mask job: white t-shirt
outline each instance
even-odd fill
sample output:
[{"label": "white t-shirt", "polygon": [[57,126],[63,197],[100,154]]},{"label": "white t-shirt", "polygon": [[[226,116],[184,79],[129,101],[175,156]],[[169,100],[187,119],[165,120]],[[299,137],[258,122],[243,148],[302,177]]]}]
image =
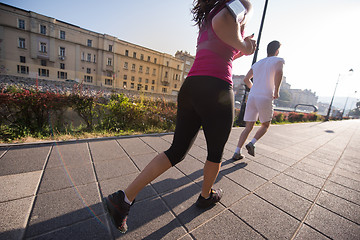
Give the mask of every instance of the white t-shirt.
[{"label": "white t-shirt", "polygon": [[249,96],[255,97],[258,96],[273,98],[274,94],[274,88],[275,90],[274,80],[276,71],[280,68],[280,70],[285,62],[283,58],[273,56],[267,57],[259,61],[252,65],[253,75],[253,85],[250,91]]}]

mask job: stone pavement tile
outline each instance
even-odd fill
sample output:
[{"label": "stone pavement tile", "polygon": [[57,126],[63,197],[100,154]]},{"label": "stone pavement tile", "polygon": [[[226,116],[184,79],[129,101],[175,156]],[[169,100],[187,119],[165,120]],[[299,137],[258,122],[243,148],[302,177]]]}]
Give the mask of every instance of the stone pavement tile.
[{"label": "stone pavement tile", "polygon": [[287,190],[276,185],[271,183],[268,183],[262,187],[254,193],[259,196],[277,207],[285,212],[286,212],[297,219],[301,221],[306,214],[312,203],[309,201]]},{"label": "stone pavement tile", "polygon": [[305,163],[304,163],[301,161],[293,166],[293,167],[306,172],[323,178],[327,178],[330,174],[332,169],[333,168],[329,166],[324,164],[323,165],[322,167],[316,167],[312,165]]},{"label": "stone pavement tile", "polygon": [[271,157],[262,157],[258,159],[255,160],[259,163],[275,170],[280,171],[278,172],[283,172],[285,169],[289,168],[289,164],[278,161],[278,160]]},{"label": "stone pavement tile", "polygon": [[[272,153],[278,151],[278,148],[274,148],[264,144],[260,141],[255,144],[255,157],[256,155],[267,156],[271,156]],[[247,152],[245,148],[244,149],[244,152]],[[245,146],[248,142],[247,142],[243,145]]]},{"label": "stone pavement tile", "polygon": [[159,197],[149,199],[139,202],[137,202],[132,206],[127,220],[128,230],[126,234],[121,233],[110,223],[114,238],[117,239],[127,239],[131,240],[138,239],[167,239],[171,240],[174,239],[178,239],[186,234],[185,230],[180,223],[169,210],[165,203]]},{"label": "stone pavement tile", "polygon": [[[353,162],[341,159],[337,165],[338,168],[342,168],[340,169],[346,170],[352,173],[356,173],[356,174],[360,173],[360,165],[355,165]],[[359,162],[360,164],[360,159]]]},{"label": "stone pavement tile", "polygon": [[271,159],[277,162],[279,162],[286,166],[284,166],[283,165],[281,169],[278,169],[279,171],[283,171],[283,168],[287,168],[285,167],[288,166],[290,166],[297,162],[296,157],[292,158],[291,156],[284,156],[278,153],[279,152],[274,152],[269,155],[265,157],[268,159]]},{"label": "stone pavement tile", "polygon": [[233,167],[228,169],[221,170],[220,172],[228,178],[237,183],[246,189],[250,191],[254,190],[265,183],[266,181],[265,179],[250,172],[244,169],[245,168],[240,168],[236,166]]},{"label": "stone pavement tile", "polygon": [[[245,169],[257,175],[262,177],[267,180],[269,180],[273,178],[281,172],[278,171],[273,169],[259,163],[254,161],[250,162],[249,162]],[[259,162],[261,162],[260,160]]]},{"label": "stone pavement tile", "polygon": [[329,152],[325,151],[320,149],[313,152],[308,156],[306,158],[312,159],[321,162],[325,163],[329,165],[334,165],[341,155],[339,153],[335,154],[329,154]]},{"label": "stone pavement tile", "polygon": [[127,154],[131,157],[138,155],[142,155],[147,153],[151,153],[154,152],[154,149],[153,149],[145,143],[139,138],[135,137],[130,137],[132,138],[122,138],[117,140],[118,142],[123,148]]},{"label": "stone pavement tile", "polygon": [[127,156],[123,149],[121,147],[116,140],[108,140],[104,141],[90,141],[89,143],[89,147],[91,152],[92,158],[94,162],[98,162],[108,160],[115,160],[120,159],[128,157]]},{"label": "stone pavement tile", "polygon": [[300,222],[294,218],[267,202],[256,196],[252,194],[236,204],[233,205],[230,209],[240,218],[248,224],[257,231],[268,239],[291,239],[291,237],[297,228]]},{"label": "stone pavement tile", "polygon": [[170,143],[171,144],[173,140],[173,135],[174,137],[173,133],[171,134],[169,134],[161,136],[162,139]]},{"label": "stone pavement tile", "polygon": [[45,162],[50,150],[51,146],[47,144],[39,146],[27,146],[11,147],[7,153],[0,159],[0,176],[17,174],[19,173],[23,173],[42,170]]},{"label": "stone pavement tile", "polygon": [[321,240],[326,240],[330,239],[319,232],[308,226],[309,225],[303,224],[297,235],[294,239],[295,240],[308,240],[312,239]]},{"label": "stone pavement tile", "polygon": [[330,181],[326,183],[324,190],[333,194],[337,196],[345,199],[354,203],[359,204],[360,202],[360,192],[356,191],[338,184]]},{"label": "stone pavement tile", "polygon": [[12,175],[0,176],[0,202],[3,202],[17,199],[31,196],[35,196],[40,179],[42,171],[35,171],[37,172],[32,172]]},{"label": "stone pavement tile", "polygon": [[157,152],[153,152],[151,153],[147,153],[145,154],[132,156],[132,161],[135,163],[136,167],[142,171],[154,157],[158,155],[158,153]]},{"label": "stone pavement tile", "polygon": [[198,135],[194,142],[194,145],[201,147],[202,147],[206,148],[207,144],[206,145],[206,140],[204,134],[205,133],[201,130],[202,131],[199,131]]},{"label": "stone pavement tile", "polygon": [[280,174],[282,175],[278,176],[272,180],[272,182],[286,189],[303,197],[311,201],[313,201],[316,197],[320,189],[306,183],[302,181],[296,179],[284,174]]},{"label": "stone pavement tile", "polygon": [[[215,189],[220,188],[223,190],[223,196],[221,200],[221,203],[227,207],[228,207],[243,198],[250,193],[250,192],[238,184],[232,181],[226,177],[222,176],[222,174],[219,174],[215,183],[214,186]],[[200,186],[202,185],[202,181],[199,185]]]},{"label": "stone pavement tile", "polygon": [[187,155],[184,159],[184,160],[177,164],[176,167],[177,168],[182,172],[188,176],[192,181],[201,181],[203,178],[203,173],[204,163],[195,158],[194,159],[191,155]]},{"label": "stone pavement tile", "polygon": [[333,172],[333,174],[341,175],[341,176],[351,179],[355,181],[360,182],[360,173],[356,173],[350,172],[341,168],[336,167]]},{"label": "stone pavement tile", "polygon": [[160,136],[154,135],[155,136],[151,136],[141,137],[142,140],[159,153],[166,151],[170,146],[172,144],[168,142],[161,138]]},{"label": "stone pavement tile", "polygon": [[72,225],[64,228],[59,229],[43,235],[31,238],[27,238],[27,240],[49,240],[47,239],[56,240],[72,239],[81,240],[99,240],[97,239],[106,240],[110,240],[112,239],[106,223],[105,215],[104,215],[86,220]]},{"label": "stone pavement tile", "polygon": [[360,226],[336,214],[317,205],[316,204],[306,219],[305,223],[316,229],[316,230],[333,239],[357,239],[360,235]]},{"label": "stone pavement tile", "polygon": [[85,185],[89,183],[92,183],[96,181],[94,171],[91,163],[81,165],[77,165],[66,167],[46,168],[40,185],[39,194],[47,192],[54,191],[71,187]]},{"label": "stone pavement tile", "polygon": [[54,144],[49,160],[46,167],[48,168],[64,166],[68,166],[88,164],[90,161],[90,156],[87,143],[81,142],[83,143],[79,143],[75,142],[73,143],[68,143]]},{"label": "stone pavement tile", "polygon": [[0,157],[7,151],[8,147],[0,147]]},{"label": "stone pavement tile", "polygon": [[322,178],[313,174],[309,173],[293,167],[290,167],[284,171],[284,174],[288,175],[294,178],[309,184],[318,188],[321,188],[324,184],[326,180],[325,178]]},{"label": "stone pavement tile", "polygon": [[74,188],[69,188],[57,191],[41,194],[37,196],[26,233],[26,237],[31,237],[49,232],[61,228],[72,225],[73,224],[94,217],[94,213],[97,216],[104,214],[104,210],[101,202],[100,201],[100,197],[97,186],[94,182],[92,184],[81,186]]},{"label": "stone pavement tile", "polygon": [[195,206],[195,203],[197,200],[201,191],[201,187],[196,184],[191,183],[176,189],[176,191],[164,194],[162,196],[167,205],[174,213],[181,223],[188,230],[186,231],[191,231],[201,225],[206,221],[213,217],[220,212],[224,210],[223,205],[219,203],[208,209],[200,209]]},{"label": "stone pavement tile", "polygon": [[338,184],[351,189],[360,192],[360,181],[357,181],[339,174],[335,173],[333,173],[329,179],[331,181]]},{"label": "stone pavement tile", "polygon": [[0,239],[6,240],[11,239],[22,239],[30,212],[33,201],[34,201],[34,197],[27,197],[29,198],[24,198],[12,201],[0,203]]},{"label": "stone pavement tile", "polygon": [[[110,179],[106,180],[100,182],[100,187],[103,197],[107,197],[108,195],[120,190],[125,190],[132,181],[136,178],[138,174],[136,173],[137,174],[132,174],[125,176]],[[147,198],[153,197],[157,194],[154,189],[149,183],[145,188],[140,191],[136,198],[136,201],[140,201]]]},{"label": "stone pavement tile", "polygon": [[197,229],[190,234],[196,239],[200,240],[217,239],[230,240],[237,239],[253,239],[251,240],[260,239],[264,239],[263,237],[247,225],[237,217],[229,211],[225,211],[218,216],[214,218]]},{"label": "stone pavement tile", "polygon": [[157,178],[151,183],[154,188],[158,193],[162,193],[168,191],[174,191],[174,189],[187,184],[191,182],[189,178],[176,168],[171,168],[169,169],[164,173]]},{"label": "stone pavement tile", "polygon": [[105,161],[97,162],[93,165],[95,165],[95,170],[98,180],[100,181],[116,177],[123,176],[130,174],[136,173],[140,172],[138,170],[132,161],[127,157],[127,158],[120,159],[108,161]]},{"label": "stone pavement tile", "polygon": [[[273,153],[276,153],[286,158],[289,158],[293,160],[292,162],[296,162],[304,158],[305,157],[301,154],[298,154],[290,151],[287,149],[281,149],[283,150],[279,150]],[[271,157],[271,155],[268,156]]]},{"label": "stone pavement tile", "polygon": [[196,145],[193,145],[189,151],[188,154],[189,154],[195,158],[196,158],[201,161],[204,162],[206,161],[207,155],[207,150],[203,148]]},{"label": "stone pavement tile", "polygon": [[329,193],[323,191],[320,195],[319,199],[317,200],[317,204],[321,206],[350,220],[360,225],[360,206],[359,204],[355,204],[346,200]]},{"label": "stone pavement tile", "polygon": [[303,163],[308,164],[316,168],[324,169],[327,170],[331,171],[333,168],[336,162],[328,162],[325,160],[326,161],[321,161],[321,159],[316,159],[307,157],[303,159],[302,158],[301,163]]}]

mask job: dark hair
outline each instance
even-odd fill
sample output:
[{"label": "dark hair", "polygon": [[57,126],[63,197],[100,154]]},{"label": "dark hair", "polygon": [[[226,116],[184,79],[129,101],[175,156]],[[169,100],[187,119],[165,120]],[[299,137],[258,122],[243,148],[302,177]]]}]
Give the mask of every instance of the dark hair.
[{"label": "dark hair", "polygon": [[222,4],[226,2],[226,0],[194,0],[193,4],[193,8],[191,12],[193,13],[193,19],[198,26],[201,27],[202,24],[207,17],[211,10],[213,9],[220,4]]},{"label": "dark hair", "polygon": [[271,56],[275,55],[276,51],[279,49],[281,45],[279,41],[273,40],[275,41],[270,42],[267,47],[267,54]]}]

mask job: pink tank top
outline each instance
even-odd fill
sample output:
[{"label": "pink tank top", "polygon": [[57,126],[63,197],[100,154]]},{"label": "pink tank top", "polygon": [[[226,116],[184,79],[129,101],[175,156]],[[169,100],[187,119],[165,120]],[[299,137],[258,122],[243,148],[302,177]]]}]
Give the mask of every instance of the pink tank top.
[{"label": "pink tank top", "polygon": [[212,19],[225,5],[215,8],[209,15],[204,25],[201,27],[197,41],[197,51],[194,63],[188,75],[189,76],[210,76],[218,78],[226,81],[232,85],[232,64],[233,58],[239,51],[227,44],[222,41],[215,33],[212,26]]}]

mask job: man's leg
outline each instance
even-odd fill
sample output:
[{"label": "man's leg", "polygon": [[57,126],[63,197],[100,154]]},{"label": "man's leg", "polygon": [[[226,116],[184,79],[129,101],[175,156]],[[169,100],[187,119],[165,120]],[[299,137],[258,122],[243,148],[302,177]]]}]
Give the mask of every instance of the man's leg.
[{"label": "man's leg", "polygon": [[261,126],[257,131],[253,139],[246,145],[246,149],[247,149],[249,154],[253,156],[255,156],[255,146],[254,146],[257,141],[266,133],[270,125],[270,121],[269,121],[261,124]]}]

